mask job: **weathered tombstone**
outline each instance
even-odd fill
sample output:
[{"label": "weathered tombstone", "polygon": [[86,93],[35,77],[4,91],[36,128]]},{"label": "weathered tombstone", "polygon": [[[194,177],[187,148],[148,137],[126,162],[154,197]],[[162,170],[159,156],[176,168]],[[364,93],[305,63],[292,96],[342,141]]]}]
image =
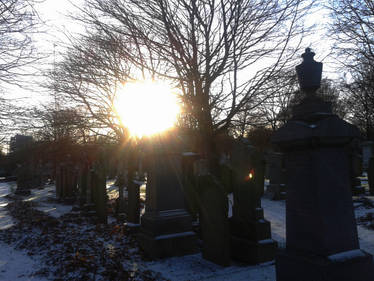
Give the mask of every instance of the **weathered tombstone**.
[{"label": "weathered tombstone", "polygon": [[79,202],[81,206],[82,206],[87,203],[87,196],[88,178],[89,168],[87,164],[84,163],[81,167],[80,171],[79,172],[78,184],[79,194]]},{"label": "weathered tombstone", "polygon": [[371,157],[369,161],[368,168],[368,173],[367,171],[368,176],[369,190],[370,195],[374,195],[374,157]]},{"label": "weathered tombstone", "polygon": [[182,190],[181,167],[181,152],[176,145],[176,138],[167,135],[153,138],[147,153],[147,176],[146,201],[145,212],[141,219],[141,227],[138,235],[139,243],[148,256],[152,258],[159,258],[171,256],[178,256],[193,253],[197,251],[197,239],[195,234],[192,230],[192,224],[191,217],[187,212],[184,205],[184,198]]},{"label": "weathered tombstone", "polygon": [[359,130],[354,126],[342,120],[331,112],[331,104],[324,101],[315,94],[320,85],[322,69],[322,64],[313,60],[314,53],[306,49],[303,62],[297,69],[300,85],[306,96],[300,103],[293,108],[293,116],[289,122],[274,134],[272,142],[277,145],[284,151],[286,159],[287,181],[286,214],[286,249],[279,252],[276,258],[276,275],[277,281],[349,281],[365,281],[374,280],[373,259],[371,255],[359,249],[359,244],[351,194],[350,179],[352,164],[348,149],[360,136]]},{"label": "weathered tombstone", "polygon": [[352,195],[357,195],[364,194],[365,192],[365,188],[361,185],[361,181],[359,177],[362,176],[363,171],[362,166],[362,159],[361,154],[357,153],[357,149],[359,148],[357,143],[357,145],[353,145],[353,150],[351,154],[352,167],[351,172],[351,178],[352,176],[351,183]]},{"label": "weathered tombstone", "polygon": [[200,156],[199,154],[192,152],[184,152],[182,155],[182,164],[183,184],[183,188],[186,208],[194,221],[197,219],[198,211],[198,206],[196,182],[194,172],[194,163]]},{"label": "weathered tombstone", "polygon": [[363,169],[366,170],[368,169],[369,163],[369,159],[372,157],[374,157],[374,142],[372,141],[366,141],[361,143],[362,151],[362,159]]},{"label": "weathered tombstone", "polygon": [[228,217],[228,203],[227,196],[222,185],[215,177],[207,171],[207,160],[199,160],[195,162],[195,172],[197,179],[197,185],[199,208],[199,214],[201,233],[203,244],[202,252],[203,258],[213,262],[222,266],[229,266],[231,258],[230,255],[230,233]]},{"label": "weathered tombstone", "polygon": [[131,229],[137,231],[139,226],[140,220],[140,186],[139,182],[135,180],[136,176],[136,171],[138,167],[138,158],[137,147],[131,145],[128,152],[127,159],[127,168],[128,166],[127,175],[127,186],[128,196],[126,212],[127,214],[127,226]]},{"label": "weathered tombstone", "polygon": [[99,222],[107,224],[107,202],[106,183],[106,179],[105,170],[101,163],[97,163],[94,168],[94,169],[91,170],[91,182],[92,194],[93,204],[95,205],[95,209]]},{"label": "weathered tombstone", "polygon": [[16,179],[17,186],[17,190],[16,188],[15,194],[20,195],[27,196],[31,194],[31,193],[30,189],[34,186],[32,186],[33,177],[32,172],[29,165],[27,164],[21,165],[23,166],[18,167],[16,172],[17,176],[17,181]]},{"label": "weathered tombstone", "polygon": [[285,199],[286,192],[285,183],[286,182],[284,164],[284,157],[282,153],[271,152],[267,156],[267,166],[268,172],[269,184],[266,191],[266,195],[272,200],[278,200]]},{"label": "weathered tombstone", "polygon": [[230,219],[232,258],[248,263],[255,264],[273,260],[276,252],[277,244],[271,237],[270,222],[264,219],[263,210],[261,207],[261,196],[264,184],[265,164],[263,154],[251,146],[242,143],[238,143],[234,147],[231,158],[234,175],[234,196],[233,215]]},{"label": "weathered tombstone", "polygon": [[137,225],[139,224],[140,220],[140,186],[136,181],[135,183],[134,178],[135,174],[134,171],[129,171],[128,183],[127,186],[128,194],[127,215],[127,221],[132,224]]}]

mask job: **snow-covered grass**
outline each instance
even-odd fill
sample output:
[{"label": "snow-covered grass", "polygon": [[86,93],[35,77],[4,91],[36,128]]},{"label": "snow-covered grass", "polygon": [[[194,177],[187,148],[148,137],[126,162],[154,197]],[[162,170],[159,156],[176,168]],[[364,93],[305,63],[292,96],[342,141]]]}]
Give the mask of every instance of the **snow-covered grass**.
[{"label": "snow-covered grass", "polygon": [[251,266],[233,263],[230,267],[222,267],[213,263],[203,259],[201,254],[195,254],[182,257],[175,257],[158,261],[146,262],[138,266],[160,273],[165,278],[174,281],[190,281],[205,280],[228,281],[240,281],[249,280],[254,281],[275,280],[275,268],[272,262],[262,264],[255,266]]},{"label": "snow-covered grass", "polygon": [[[55,199],[55,187],[51,185],[44,188],[32,190],[31,196],[24,197],[24,201],[32,203],[32,207],[55,218],[59,218],[60,225],[54,229],[60,229],[61,233],[52,236],[50,232],[53,227],[41,228],[30,233],[25,232],[21,239],[8,245],[0,242],[0,281],[35,280],[44,281],[43,277],[32,274],[45,266],[45,255],[59,252],[62,258],[64,251],[68,251],[66,247],[73,248],[72,253],[66,254],[75,263],[88,263],[88,259],[101,248],[106,264],[111,258],[112,252],[116,253],[119,249],[123,249],[120,258],[123,268],[129,272],[130,276],[134,275],[135,280],[143,280],[144,275],[136,275],[137,272],[152,272],[145,280],[160,280],[164,278],[174,281],[200,280],[235,281],[249,280],[254,281],[275,281],[275,270],[274,261],[253,266],[233,262],[230,267],[222,267],[203,259],[201,254],[197,254],[154,261],[145,261],[141,259],[136,243],[123,240],[122,230],[116,228],[114,218],[110,217],[109,229],[104,230],[85,222],[78,223],[80,219],[77,214],[71,212],[71,206],[58,203]],[[285,226],[285,201],[272,201],[263,197],[262,202],[265,218],[271,222],[272,238],[277,241],[280,247],[284,247],[286,239]],[[361,249],[374,255],[374,230],[358,224],[359,241]],[[5,196],[11,192],[11,183],[2,183],[0,187],[0,229],[8,218],[11,226],[14,222],[5,209],[7,202]],[[360,218],[374,212],[374,208],[355,199],[355,212],[356,218]],[[44,239],[52,241],[57,238],[65,242],[61,243],[51,242],[48,247],[43,246],[39,248],[35,241],[27,241],[34,239],[42,244]],[[99,268],[95,278],[105,280],[105,275],[99,274],[109,274],[107,267]],[[113,183],[108,183],[107,188],[109,192],[113,194],[117,191]],[[31,255],[29,251],[20,249],[20,245],[32,246]],[[374,197],[366,196],[368,200],[374,201]],[[141,187],[144,197],[145,187]],[[49,230],[46,234],[42,234],[45,230]],[[104,262],[100,258],[97,263]],[[51,266],[52,270],[56,270],[55,266]],[[73,234],[64,234],[66,231]],[[35,250],[39,255],[34,255]],[[81,240],[86,242],[79,244]],[[59,256],[53,256],[54,260]],[[74,274],[68,276],[74,278]],[[117,270],[118,266],[112,269]],[[40,255],[44,253],[44,258]]]},{"label": "snow-covered grass", "polygon": [[25,197],[23,201],[29,201],[35,203],[35,209],[36,209],[56,218],[57,218],[71,211],[73,206],[69,205],[66,205],[56,202],[55,187],[54,185],[48,185],[41,189],[35,189],[31,190],[30,196]]},{"label": "snow-covered grass", "polygon": [[0,280],[5,281],[29,281],[33,280],[38,281],[43,281],[48,279],[39,276],[35,276],[34,273],[35,269],[41,267],[40,260],[32,258],[27,255],[26,251],[20,250],[15,250],[13,247],[1,242],[0,243]]},{"label": "snow-covered grass", "polygon": [[14,221],[11,216],[10,217],[5,209],[8,203],[8,201],[5,196],[9,195],[12,191],[14,191],[16,187],[15,182],[10,182],[6,183],[1,181],[0,186],[0,230],[9,228],[14,225]]}]

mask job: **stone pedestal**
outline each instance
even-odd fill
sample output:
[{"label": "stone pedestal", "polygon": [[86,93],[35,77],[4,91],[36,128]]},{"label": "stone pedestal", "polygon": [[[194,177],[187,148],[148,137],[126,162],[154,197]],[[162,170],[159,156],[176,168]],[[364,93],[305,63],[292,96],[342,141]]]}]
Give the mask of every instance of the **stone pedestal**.
[{"label": "stone pedestal", "polygon": [[174,147],[175,143],[175,138],[165,138],[161,139],[154,139],[152,144],[147,151],[148,154],[146,167],[148,175],[147,180],[145,213],[141,218],[141,225],[138,238],[140,246],[148,256],[154,259],[173,256],[177,256],[195,253],[197,250],[197,238],[194,232],[192,232],[192,223],[191,218],[185,209],[181,174],[181,153],[178,153],[178,149]]},{"label": "stone pedestal", "polygon": [[234,196],[233,215],[230,221],[231,243],[231,254],[233,258],[251,264],[255,264],[273,260],[276,252],[277,244],[271,237],[271,233],[270,222],[264,219],[263,211],[260,200],[264,185],[265,165],[262,153],[258,152],[255,148],[243,145],[238,145],[232,154],[232,162],[234,177]]},{"label": "stone pedestal", "polygon": [[[332,114],[328,104],[315,97],[305,98],[300,105],[294,108],[293,118],[283,127],[274,134],[272,141],[284,150],[287,176],[286,221],[286,249],[276,257],[277,281],[326,281],[337,281],[346,280],[365,281],[374,280],[374,269],[371,255],[360,251],[351,193],[352,162],[351,153],[355,140],[360,137],[359,129]],[[338,260],[333,257],[344,257]]]}]

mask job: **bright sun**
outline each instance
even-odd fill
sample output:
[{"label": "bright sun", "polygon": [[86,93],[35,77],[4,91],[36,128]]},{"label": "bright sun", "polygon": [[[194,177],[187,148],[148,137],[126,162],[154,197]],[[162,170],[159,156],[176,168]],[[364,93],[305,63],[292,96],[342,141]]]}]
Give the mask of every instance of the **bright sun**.
[{"label": "bright sun", "polygon": [[180,109],[176,93],[170,86],[165,83],[152,81],[139,81],[135,82],[129,82],[120,86],[116,96],[115,108],[119,115],[124,126],[128,128],[132,136],[142,137],[143,136],[149,136],[163,131],[173,127],[177,119]]}]

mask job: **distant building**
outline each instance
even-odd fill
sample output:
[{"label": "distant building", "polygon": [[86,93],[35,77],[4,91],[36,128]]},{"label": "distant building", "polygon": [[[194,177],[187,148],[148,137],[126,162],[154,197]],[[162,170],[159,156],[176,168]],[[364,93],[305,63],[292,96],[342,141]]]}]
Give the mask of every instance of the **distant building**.
[{"label": "distant building", "polygon": [[10,138],[9,151],[11,153],[18,151],[29,146],[33,141],[33,137],[31,136],[20,135],[18,134],[13,137]]}]

